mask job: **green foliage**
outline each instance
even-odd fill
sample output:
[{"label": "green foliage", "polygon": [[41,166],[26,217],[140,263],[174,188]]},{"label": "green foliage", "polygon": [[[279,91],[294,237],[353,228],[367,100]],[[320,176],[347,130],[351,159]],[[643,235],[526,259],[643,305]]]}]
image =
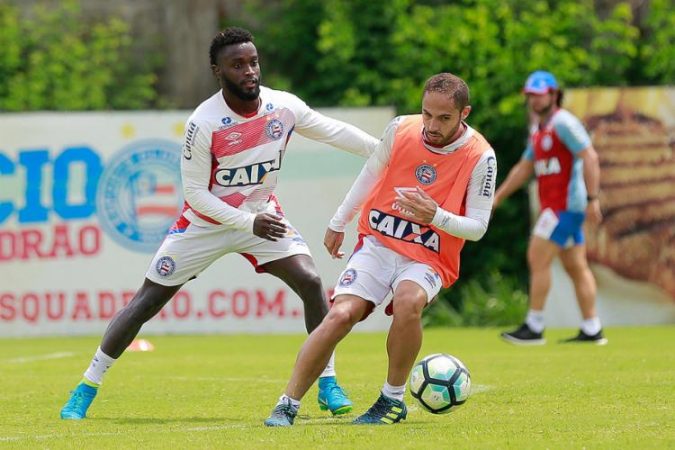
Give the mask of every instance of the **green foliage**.
[{"label": "green foliage", "polygon": [[[532,70],[547,69],[555,73],[564,87],[669,84],[675,79],[675,16],[671,0],[650,0],[647,17],[637,24],[628,1],[613,2],[613,6],[603,9],[601,19],[595,8],[599,3],[592,0],[425,0],[336,0],[329,2],[302,0],[273,2],[254,0],[247,3],[258,12],[257,22],[266,26],[249,25],[258,37],[259,49],[273,48],[274,64],[290,74],[283,87],[290,88],[313,106],[340,104],[346,106],[395,105],[400,114],[415,113],[420,109],[422,86],[427,78],[437,72],[450,71],[466,79],[471,89],[473,111],[468,121],[486,136],[497,152],[499,164],[498,182],[502,180],[520,157],[525,144],[527,119],[521,89],[525,78]],[[489,274],[497,272],[515,281],[513,296],[518,297],[526,284],[527,274],[525,253],[529,231],[528,195],[522,190],[509,198],[495,213],[488,234],[478,243],[468,243],[463,251],[460,284],[486,286],[485,297],[503,298],[490,289],[509,283],[494,283]],[[428,316],[430,324],[442,316],[447,323],[455,323],[454,312],[471,296],[462,294],[467,287],[443,292],[443,298]],[[290,33],[280,50],[279,32],[268,32],[267,26]],[[311,11],[311,20],[302,21],[294,15]],[[264,73],[276,73],[276,67],[270,67]],[[291,72],[287,69],[297,66],[302,69]]]},{"label": "green foliage", "polygon": [[127,25],[119,19],[112,18],[106,22],[93,23],[83,19],[78,3],[72,0],[49,6],[39,5],[32,10],[29,18],[20,18],[18,10],[10,5],[0,5],[0,72],[0,110],[14,111],[49,110],[141,109],[149,107],[157,96],[154,86],[156,77],[148,67],[140,67],[132,60],[131,53],[132,40]]},{"label": "green foliage", "polygon": [[506,278],[498,272],[494,272],[483,279],[475,277],[465,282],[459,281],[458,286],[447,293],[456,293],[459,297],[460,301],[453,304],[448,301],[436,301],[425,312],[423,318],[424,327],[443,326],[498,326],[515,324],[522,320],[527,310],[528,304],[527,294],[519,288],[517,281],[513,278]]},{"label": "green foliage", "polygon": [[521,290],[513,278],[505,278],[497,272],[493,272],[484,282],[477,277],[472,278],[459,289],[463,300],[461,306],[464,326],[497,326],[514,324],[522,321],[528,307],[528,298],[527,293]]},{"label": "green foliage", "polygon": [[641,42],[640,50],[639,67],[643,69],[643,74],[650,83],[660,84],[666,82],[673,83],[675,79],[675,7],[672,0],[651,0],[648,16],[645,21],[645,37]]}]

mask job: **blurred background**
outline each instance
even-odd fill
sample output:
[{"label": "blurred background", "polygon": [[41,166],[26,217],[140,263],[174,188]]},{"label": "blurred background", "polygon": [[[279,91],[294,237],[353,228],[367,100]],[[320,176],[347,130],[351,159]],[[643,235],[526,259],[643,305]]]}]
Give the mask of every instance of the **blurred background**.
[{"label": "blurred background", "polygon": [[[251,29],[261,58],[263,85],[290,91],[324,113],[350,122],[379,137],[391,116],[419,112],[423,82],[432,74],[447,71],[466,79],[470,87],[473,110],[468,122],[486,136],[498,154],[499,182],[520,157],[526,141],[528,116],[520,89],[531,70],[544,69],[555,73],[566,92],[566,105],[585,122],[600,153],[604,176],[601,197],[607,225],[589,232],[589,251],[600,286],[600,315],[608,324],[675,323],[675,94],[675,3],[671,0],[427,0],[276,0],[85,0],[0,0],[0,335],[95,333],[103,330],[112,313],[130,299],[161,239],[132,236],[116,219],[133,202],[130,222],[161,237],[173,217],[135,217],[139,211],[166,212],[181,201],[172,166],[150,165],[116,182],[126,154],[176,154],[182,138],[182,127],[192,109],[218,89],[209,68],[208,49],[214,33],[231,24]],[[520,322],[527,307],[527,271],[525,253],[530,226],[531,204],[526,189],[512,196],[495,214],[488,232],[480,242],[465,245],[460,279],[425,315],[426,325],[505,325]],[[297,299],[272,280],[256,278],[242,258],[219,262],[198,280],[206,290],[177,299],[156,332],[259,331],[262,319],[269,320],[269,331],[301,331],[302,321]],[[320,255],[322,231],[363,162],[296,137],[280,181],[280,196],[290,218],[313,248],[327,288],[332,285],[342,265]],[[546,309],[557,326],[573,326],[579,321],[572,290],[557,266],[553,292]],[[116,232],[130,236],[139,246],[126,245]],[[234,281],[250,284],[228,292]],[[386,319],[379,318],[375,327],[386,327]]]}]

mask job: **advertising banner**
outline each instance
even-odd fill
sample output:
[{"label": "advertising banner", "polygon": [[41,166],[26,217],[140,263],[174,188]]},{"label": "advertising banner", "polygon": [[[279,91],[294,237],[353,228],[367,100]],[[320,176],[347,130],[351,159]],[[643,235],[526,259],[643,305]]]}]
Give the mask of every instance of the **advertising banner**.
[{"label": "advertising banner", "polygon": [[[593,144],[599,156],[601,169],[600,202],[604,217],[600,226],[587,225],[586,233],[589,259],[598,282],[598,306],[601,318],[609,324],[675,323],[675,157],[675,87],[645,87],[641,88],[609,88],[575,89],[565,93],[565,107],[582,120],[591,135]],[[576,322],[578,315],[575,309],[574,292],[561,266],[557,265],[554,271],[554,288],[551,297],[558,297],[549,302],[551,319],[567,326]]]},{"label": "advertising banner", "polygon": [[[0,336],[101,334],[111,317],[130,300],[143,281],[148,265],[170,226],[180,214],[183,202],[179,168],[184,127],[189,111],[164,112],[113,112],[0,114]],[[255,333],[302,332],[304,328],[302,301],[284,284],[269,274],[257,274],[244,256],[228,254],[188,283],[142,331],[153,333]],[[330,259],[322,244],[327,223],[366,160],[304,138],[296,134],[291,138],[281,172],[277,195],[289,220],[308,242],[327,290],[333,287],[346,262]],[[378,138],[393,115],[391,108],[322,110],[326,115],[353,123]],[[363,330],[378,330],[387,328],[389,321],[380,311],[359,327]],[[355,244],[354,226],[349,227],[344,250],[349,253]]]}]

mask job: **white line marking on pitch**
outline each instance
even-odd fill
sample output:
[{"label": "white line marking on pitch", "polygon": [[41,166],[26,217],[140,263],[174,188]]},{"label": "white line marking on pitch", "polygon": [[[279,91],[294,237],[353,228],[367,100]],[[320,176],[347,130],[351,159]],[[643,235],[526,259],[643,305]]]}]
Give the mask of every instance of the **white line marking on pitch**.
[{"label": "white line marking on pitch", "polygon": [[[184,433],[210,431],[215,431],[227,429],[247,428],[251,428],[251,425],[237,424],[228,424],[230,425],[207,426],[190,427],[182,429],[162,429],[161,433]],[[48,434],[46,435],[40,435],[12,436],[0,437],[0,442],[5,442],[25,440],[41,440],[67,438],[72,438],[74,434]],[[118,436],[122,434],[127,434],[124,432],[97,432],[93,433],[79,433],[74,436],[81,437],[91,437],[114,436]],[[146,430],[150,432],[154,430]]]},{"label": "white line marking on pitch", "polygon": [[181,381],[207,381],[242,382],[270,383],[278,384],[285,383],[289,380],[278,379],[258,378],[232,377],[218,377],[200,376],[196,377],[178,376],[171,376],[166,378]]},{"label": "white line marking on pitch", "polygon": [[58,359],[70,357],[75,355],[75,353],[69,352],[59,352],[55,353],[41,355],[19,357],[7,360],[8,363],[20,364],[46,360]]},{"label": "white line marking on pitch", "polygon": [[494,389],[494,386],[488,385],[473,385],[471,388],[471,394],[474,394],[486,392]]}]

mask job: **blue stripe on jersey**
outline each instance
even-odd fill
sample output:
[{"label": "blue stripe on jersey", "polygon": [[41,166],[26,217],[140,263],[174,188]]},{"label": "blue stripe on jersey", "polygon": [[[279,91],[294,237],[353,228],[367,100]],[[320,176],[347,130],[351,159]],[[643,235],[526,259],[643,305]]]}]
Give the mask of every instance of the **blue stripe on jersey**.
[{"label": "blue stripe on jersey", "polygon": [[521,159],[525,159],[529,161],[534,161],[534,154],[533,147],[532,147],[530,139],[528,139],[528,144],[521,157]]},{"label": "blue stripe on jersey", "polygon": [[584,212],[587,205],[587,192],[583,176],[583,161],[577,157],[577,154],[586,148],[591,145],[591,139],[580,120],[568,111],[564,110],[560,110],[554,116],[552,120],[552,125],[557,136],[565,146],[574,156],[574,160],[569,182],[568,186],[567,205],[567,211]]},{"label": "blue stripe on jersey", "polygon": [[580,120],[566,110],[559,110],[552,119],[552,125],[557,135],[564,145],[575,155],[590,145],[591,145],[591,139]]},{"label": "blue stripe on jersey", "polygon": [[575,158],[570,176],[570,180],[568,185],[567,204],[567,210],[574,212],[584,212],[587,206],[587,192],[583,176],[583,160],[581,159]]}]

